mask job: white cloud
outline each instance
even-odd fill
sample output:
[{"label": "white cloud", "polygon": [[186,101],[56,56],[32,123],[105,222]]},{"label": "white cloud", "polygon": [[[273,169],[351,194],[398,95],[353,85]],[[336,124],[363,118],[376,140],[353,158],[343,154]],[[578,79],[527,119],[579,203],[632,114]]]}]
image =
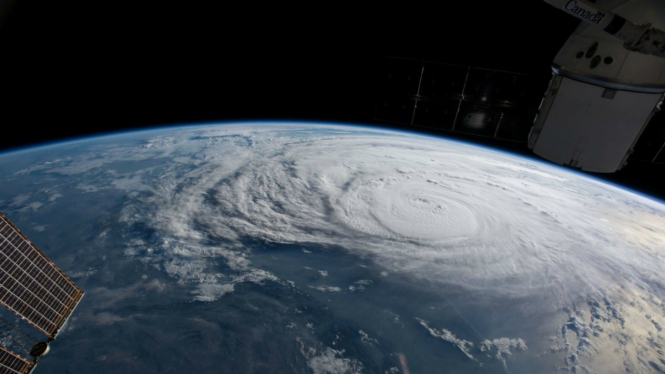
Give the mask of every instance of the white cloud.
[{"label": "white cloud", "polygon": [[72,278],[83,278],[88,277],[95,274],[97,271],[96,269],[89,267],[88,269],[84,271],[80,271],[68,272],[67,274]]},{"label": "white cloud", "polygon": [[17,207],[21,206],[30,198],[30,194],[24,194],[16,196],[10,200],[10,202],[9,206],[12,207]]},{"label": "white cloud", "polygon": [[110,325],[115,323],[124,321],[126,319],[124,318],[119,316],[111,313],[103,312],[95,315],[95,320],[97,324],[102,325]]},{"label": "white cloud", "polygon": [[323,292],[340,292],[341,290],[341,288],[333,286],[330,286],[322,285],[320,286],[307,286],[310,288]]},{"label": "white cloud", "polygon": [[462,339],[458,338],[451,332],[445,329],[437,330],[428,326],[427,322],[421,319],[417,319],[422,326],[425,327],[432,336],[439,338],[454,345],[470,359],[475,361],[476,360],[470,352],[470,350],[475,346],[472,342]]},{"label": "white cloud", "polygon": [[358,374],[362,373],[363,365],[358,360],[340,357],[340,351],[338,351],[328,348],[320,354],[310,358],[307,362],[308,365],[312,370],[314,374]]},{"label": "white cloud", "polygon": [[433,336],[439,338],[456,346],[471,360],[478,361],[474,357],[471,352],[476,351],[487,354],[492,354],[493,358],[500,360],[507,369],[506,358],[511,357],[514,351],[523,351],[528,349],[524,340],[520,338],[509,338],[503,337],[490,340],[486,339],[475,346],[473,342],[459,338],[450,331],[445,329],[437,330],[429,326],[427,322],[421,319],[417,318],[420,324]]},{"label": "white cloud", "polygon": [[[159,293],[164,292],[167,288],[167,284],[156,279],[153,280],[145,284],[145,288],[152,291]],[[148,279],[142,277],[143,280]]]},{"label": "white cloud", "polygon": [[378,340],[373,338],[370,338],[368,334],[362,330],[359,330],[359,334],[361,338],[361,342],[368,344],[377,343],[378,343]]},{"label": "white cloud", "polygon": [[211,302],[216,300],[223,296],[223,295],[234,291],[234,284],[202,283],[197,288],[193,293],[197,296],[193,299],[197,301]]},{"label": "white cloud", "polygon": [[519,338],[507,338],[503,337],[491,340],[484,340],[480,345],[480,352],[494,353],[494,357],[502,361],[505,367],[506,365],[505,358],[512,356],[512,351],[523,351],[529,349],[523,339]]},{"label": "white cloud", "polygon": [[63,195],[59,193],[54,193],[49,196],[49,202],[53,202],[58,199],[62,197],[63,197]]},{"label": "white cloud", "polygon": [[347,358],[343,357],[345,350],[336,350],[325,346],[319,353],[316,349],[310,347],[306,349],[304,343],[298,338],[297,340],[300,345],[300,352],[307,360],[307,364],[314,374],[358,374],[362,373],[364,367],[362,363],[353,358]]},{"label": "white cloud", "polygon": [[33,202],[23,207],[20,211],[25,211],[32,210],[33,212],[38,210],[42,205],[43,207],[43,203],[39,202]]}]

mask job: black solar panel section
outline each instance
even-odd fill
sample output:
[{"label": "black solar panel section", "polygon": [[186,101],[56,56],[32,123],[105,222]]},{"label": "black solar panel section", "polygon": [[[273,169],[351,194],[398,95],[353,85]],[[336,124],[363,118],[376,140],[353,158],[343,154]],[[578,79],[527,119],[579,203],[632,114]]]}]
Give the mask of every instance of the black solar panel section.
[{"label": "black solar panel section", "polygon": [[463,99],[455,127],[457,131],[488,137],[519,142],[526,142],[528,134],[535,118],[543,95],[547,87],[548,77],[528,76],[515,73],[474,68],[470,68]]},{"label": "black solar panel section", "polygon": [[83,296],[83,291],[23,235],[4,215],[0,214],[0,303],[42,332],[50,338],[54,339]]},{"label": "black solar panel section", "polygon": [[656,163],[658,163],[665,164],[665,142],[661,147],[660,151],[658,153],[654,158],[652,161]]},{"label": "black solar panel section", "polygon": [[3,346],[0,345],[0,374],[26,374],[32,372],[36,364],[22,357]]},{"label": "black solar panel section", "polygon": [[399,123],[411,123],[414,111],[415,102],[414,98],[417,94],[422,70],[422,63],[418,61],[398,60],[389,64],[385,64],[381,69],[377,100],[375,110],[375,118],[388,122]]},{"label": "black solar panel section", "polygon": [[536,115],[536,111],[523,111],[512,109],[510,109],[502,112],[503,115],[497,129],[496,129],[494,137],[498,139],[509,140],[513,141],[526,142],[531,128]]},{"label": "black solar panel section", "polygon": [[391,59],[388,64],[384,64],[381,69],[381,79],[379,89],[381,95],[400,95],[405,96],[414,95],[418,92],[418,88],[423,65],[420,61],[411,60]]},{"label": "black solar panel section", "polygon": [[480,101],[468,101],[464,100],[460,106],[459,112],[454,127],[454,131],[486,137],[493,137],[497,128],[501,117],[501,113],[495,110],[489,105]]},{"label": "black solar panel section", "polygon": [[381,71],[377,96],[375,119],[383,121],[456,132],[486,137],[525,143],[550,77],[546,76],[533,76],[501,71],[463,66],[394,58],[387,58]]},{"label": "black solar panel section", "polygon": [[14,323],[9,321],[4,318],[0,317],[0,342],[8,348],[21,355],[27,357],[30,351],[39,341],[31,335],[27,333]]},{"label": "black solar panel section", "polygon": [[463,92],[466,78],[469,68],[464,66],[452,65],[446,65],[431,63],[426,63],[422,65],[425,67],[423,77],[421,81],[419,94],[424,97],[427,97],[433,100],[452,100],[457,101],[460,99]]},{"label": "black solar panel section", "polygon": [[517,75],[507,96],[512,105],[511,108],[521,109],[535,113],[537,113],[541,102],[546,92],[551,76],[520,75]]},{"label": "black solar panel section", "polygon": [[642,161],[661,163],[665,163],[665,110],[656,114],[645,129],[634,148],[634,152],[630,159],[636,159]]},{"label": "black solar panel section", "polygon": [[481,100],[485,103],[496,104],[500,101],[505,101],[509,99],[513,87],[518,75],[513,73],[475,68],[470,68],[464,93],[464,96],[472,101],[477,101]]},{"label": "black solar panel section", "polygon": [[417,99],[417,108],[411,124],[415,126],[433,128],[448,131],[452,131],[464,87],[466,75],[469,72],[467,67],[453,65],[445,65],[429,63],[424,63],[420,83],[420,88],[417,95],[413,99]]},{"label": "black solar panel section", "polygon": [[412,124],[415,126],[433,128],[448,131],[452,131],[459,104],[459,100],[434,100],[424,99],[418,102],[418,106]]},{"label": "black solar panel section", "polygon": [[402,124],[410,124],[413,116],[414,110],[415,100],[403,97],[397,97],[385,96],[378,99],[375,109],[375,119],[387,122]]}]

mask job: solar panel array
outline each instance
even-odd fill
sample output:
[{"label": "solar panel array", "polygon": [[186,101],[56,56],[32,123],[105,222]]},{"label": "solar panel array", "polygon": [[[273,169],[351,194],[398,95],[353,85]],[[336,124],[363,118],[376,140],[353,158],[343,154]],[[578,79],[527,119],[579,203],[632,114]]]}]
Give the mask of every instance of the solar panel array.
[{"label": "solar panel array", "polygon": [[21,233],[4,215],[0,214],[0,303],[52,339],[56,336],[83,296],[83,291]]},{"label": "solar panel array", "polygon": [[28,353],[40,341],[30,334],[27,333],[16,324],[0,316],[0,340],[6,347],[10,347],[17,353],[21,352]]},{"label": "solar panel array", "polygon": [[29,373],[33,370],[36,365],[32,362],[22,357],[8,349],[0,345],[0,374],[25,374]]},{"label": "solar panel array", "polygon": [[630,159],[636,159],[642,161],[665,164],[665,110],[660,110],[651,120],[635,146],[633,155],[631,155]]},{"label": "solar panel array", "polygon": [[[488,69],[400,58],[385,58],[379,72],[374,120],[487,138],[526,144],[528,135],[551,77],[547,75],[531,75]],[[635,152],[630,158],[650,162],[665,163],[665,111],[661,111],[651,121],[635,147]]]}]

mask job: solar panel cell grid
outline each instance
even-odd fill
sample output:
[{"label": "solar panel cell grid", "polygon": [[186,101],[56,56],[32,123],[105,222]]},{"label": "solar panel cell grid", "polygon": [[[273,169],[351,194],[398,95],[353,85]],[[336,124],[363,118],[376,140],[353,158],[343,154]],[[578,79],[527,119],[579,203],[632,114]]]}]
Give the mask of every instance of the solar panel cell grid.
[{"label": "solar panel cell grid", "polygon": [[83,296],[83,291],[78,287],[61,271],[50,261],[15,227],[11,224],[7,218],[0,214],[0,302],[21,317],[53,339]]},{"label": "solar panel cell grid", "polygon": [[0,346],[0,374],[19,374],[30,373],[34,367],[33,363],[2,346]]}]

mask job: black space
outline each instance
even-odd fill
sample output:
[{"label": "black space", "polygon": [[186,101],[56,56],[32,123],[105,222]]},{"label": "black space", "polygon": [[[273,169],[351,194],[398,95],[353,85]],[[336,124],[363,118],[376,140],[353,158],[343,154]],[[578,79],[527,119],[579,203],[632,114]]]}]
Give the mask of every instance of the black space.
[{"label": "black space", "polygon": [[[385,56],[397,56],[549,76],[552,59],[579,22],[539,0],[509,3],[501,2],[378,3],[374,5],[311,3],[304,5],[214,2],[215,6],[194,6],[187,2],[147,5],[22,0],[0,2],[0,151],[68,138],[147,127],[204,122],[262,119],[290,119],[390,126],[372,121],[376,94],[378,67]],[[665,199],[665,182],[655,176],[664,173],[664,166],[635,162],[614,175],[604,177]],[[488,143],[528,154],[525,146]]]}]

